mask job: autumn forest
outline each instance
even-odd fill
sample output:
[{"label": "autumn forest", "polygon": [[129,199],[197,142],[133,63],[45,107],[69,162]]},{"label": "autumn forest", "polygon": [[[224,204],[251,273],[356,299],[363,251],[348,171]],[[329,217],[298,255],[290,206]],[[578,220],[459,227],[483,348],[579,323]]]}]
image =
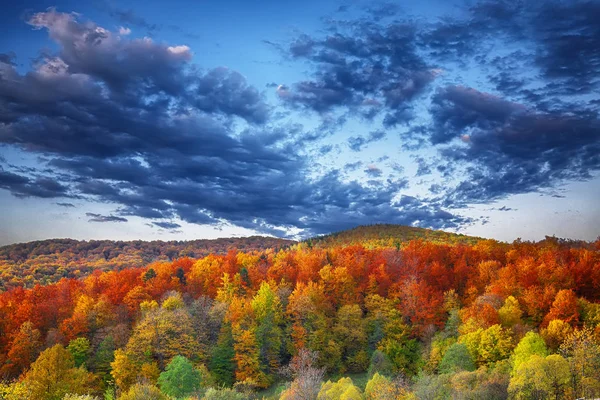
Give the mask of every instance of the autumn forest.
[{"label": "autumn forest", "polygon": [[[26,252],[17,245],[2,249],[4,290],[0,295],[0,398],[7,399],[371,399],[559,399],[600,397],[600,242],[578,242],[549,237],[539,242],[504,242],[389,225],[377,225],[301,242],[252,239],[253,243],[231,241],[228,246],[194,257],[180,255],[187,243],[155,243],[154,260],[140,265],[105,265],[111,257],[99,250],[87,257],[66,261],[66,246],[73,253],[86,242],[36,243]],[[41,262],[49,257],[61,260],[65,277]],[[18,277],[15,265],[29,265],[26,276]],[[8,284],[7,274],[13,274],[25,285]]]}]

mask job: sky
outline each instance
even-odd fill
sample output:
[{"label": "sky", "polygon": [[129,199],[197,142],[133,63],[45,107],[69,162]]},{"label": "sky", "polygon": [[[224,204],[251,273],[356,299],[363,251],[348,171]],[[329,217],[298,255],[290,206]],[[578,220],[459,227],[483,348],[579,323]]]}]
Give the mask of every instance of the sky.
[{"label": "sky", "polygon": [[374,223],[391,223],[439,229],[507,241],[543,239],[545,235],[595,241],[600,231],[600,1],[452,1],[430,0],[389,2],[355,1],[137,1],[8,0],[0,16],[0,244],[55,238],[135,240],[182,240],[258,234],[302,238]]}]

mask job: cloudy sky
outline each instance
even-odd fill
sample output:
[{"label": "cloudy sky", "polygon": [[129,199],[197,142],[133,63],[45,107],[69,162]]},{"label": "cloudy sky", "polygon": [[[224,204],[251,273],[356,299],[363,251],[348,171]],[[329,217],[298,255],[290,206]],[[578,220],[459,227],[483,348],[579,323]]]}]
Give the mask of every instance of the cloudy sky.
[{"label": "cloudy sky", "polygon": [[519,238],[537,240],[547,235],[593,240],[600,234],[600,1],[460,1],[425,0],[390,3],[308,0],[300,2],[265,1],[118,1],[28,0],[2,6],[0,29],[0,244],[56,237],[132,239],[192,239],[254,234],[305,237],[372,223],[394,223],[454,231],[510,241]]}]

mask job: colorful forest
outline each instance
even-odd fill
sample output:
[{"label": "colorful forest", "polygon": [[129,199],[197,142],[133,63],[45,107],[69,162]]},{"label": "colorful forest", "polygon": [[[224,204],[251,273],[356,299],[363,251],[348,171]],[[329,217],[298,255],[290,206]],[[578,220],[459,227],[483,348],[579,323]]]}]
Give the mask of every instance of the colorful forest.
[{"label": "colorful forest", "polygon": [[154,262],[144,267],[108,271],[96,270],[84,279],[66,278],[51,284],[29,288],[12,287],[0,295],[0,399],[75,400],[110,399],[474,399],[563,399],[600,397],[600,240],[592,243],[562,241],[552,237],[537,243],[516,241],[510,244],[488,240],[382,241],[372,230],[349,235],[350,240],[308,241],[277,249],[254,250]]}]

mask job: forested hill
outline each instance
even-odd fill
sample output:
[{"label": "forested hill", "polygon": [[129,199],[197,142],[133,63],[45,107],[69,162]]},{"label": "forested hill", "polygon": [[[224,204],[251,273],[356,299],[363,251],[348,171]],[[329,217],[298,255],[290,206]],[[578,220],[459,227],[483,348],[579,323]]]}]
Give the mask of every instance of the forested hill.
[{"label": "forested hill", "polygon": [[392,224],[376,224],[372,225],[360,226],[355,228],[326,235],[309,239],[305,242],[312,246],[323,247],[343,246],[357,244],[361,244],[368,248],[377,247],[396,247],[406,242],[413,240],[423,240],[429,242],[452,244],[462,243],[465,244],[474,244],[485,239],[476,237],[436,230]]},{"label": "forested hill", "polygon": [[[171,261],[181,257],[201,258],[211,254],[224,254],[233,249],[243,252],[270,249],[278,250],[297,243],[291,240],[260,236],[239,238],[223,238],[211,240],[171,241],[125,241],[99,240],[81,241],[69,239],[54,239],[16,244],[0,247],[0,291],[16,287],[31,287],[36,284],[47,284],[55,282],[64,277],[79,278],[87,276],[95,270],[105,271],[144,266],[155,261]],[[462,243],[473,244],[484,239],[429,229],[387,224],[361,226],[348,230],[306,240],[307,245],[321,248],[361,244],[367,248],[386,247],[396,247],[411,240],[419,239],[431,242],[450,244]]]},{"label": "forested hill", "polygon": [[211,240],[176,241],[125,241],[99,240],[81,241],[69,239],[54,239],[9,245],[0,247],[0,291],[19,286],[30,287],[37,283],[46,284],[58,281],[61,277],[83,277],[98,269],[104,271],[143,266],[155,261],[168,261],[182,257],[199,258],[212,254],[224,254],[233,249],[244,252],[259,250],[284,248],[296,242],[290,240],[259,236],[239,238],[223,238]]}]

